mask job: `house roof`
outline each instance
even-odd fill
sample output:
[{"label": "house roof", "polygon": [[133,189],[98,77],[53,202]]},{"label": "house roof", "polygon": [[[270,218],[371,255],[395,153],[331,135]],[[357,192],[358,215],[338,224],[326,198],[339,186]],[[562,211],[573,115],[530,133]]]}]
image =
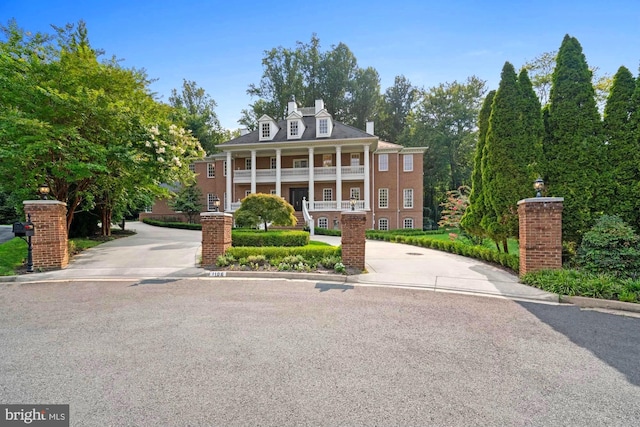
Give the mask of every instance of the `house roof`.
[{"label": "house roof", "polygon": [[294,143],[302,141],[342,140],[365,138],[376,138],[375,136],[353,127],[333,120],[333,131],[329,137],[316,137],[316,118],[312,116],[305,116],[300,119],[304,122],[305,129],[301,138],[297,139],[287,139],[287,120],[282,120],[277,123],[278,131],[272,140],[262,141],[259,140],[259,132],[256,130],[247,134],[218,145],[216,146],[221,149],[236,145],[253,144],[268,144],[282,142],[289,142]]}]

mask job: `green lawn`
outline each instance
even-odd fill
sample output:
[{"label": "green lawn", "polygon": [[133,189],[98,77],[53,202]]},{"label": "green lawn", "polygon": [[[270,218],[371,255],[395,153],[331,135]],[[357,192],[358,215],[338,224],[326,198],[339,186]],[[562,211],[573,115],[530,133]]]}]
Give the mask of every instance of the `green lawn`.
[{"label": "green lawn", "polygon": [[27,257],[27,243],[19,238],[15,238],[4,243],[0,244],[0,276],[7,276],[14,275],[16,270],[21,267],[22,267]]}]

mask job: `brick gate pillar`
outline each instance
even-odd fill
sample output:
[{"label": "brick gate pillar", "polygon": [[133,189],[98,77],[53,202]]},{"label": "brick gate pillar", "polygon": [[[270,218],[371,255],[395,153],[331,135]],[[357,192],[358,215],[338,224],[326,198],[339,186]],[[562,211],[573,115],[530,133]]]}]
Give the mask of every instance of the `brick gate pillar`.
[{"label": "brick gate pillar", "polygon": [[25,215],[29,215],[34,225],[34,235],[32,238],[32,245],[33,265],[34,269],[60,269],[65,268],[68,264],[69,259],[68,246],[67,223],[66,217],[67,211],[66,203],[55,200],[30,200],[22,202],[24,205]]},{"label": "brick gate pillar", "polygon": [[529,272],[545,269],[562,269],[562,222],[563,198],[553,197],[537,197],[520,200],[518,204],[519,227],[520,277]]},{"label": "brick gate pillar", "polygon": [[341,221],[342,235],[341,239],[342,247],[342,261],[345,267],[361,272],[365,270],[365,241],[366,213],[358,211],[341,212]]},{"label": "brick gate pillar", "polygon": [[202,227],[202,256],[201,267],[214,266],[219,255],[224,255],[227,249],[231,247],[232,241],[231,231],[233,222],[233,217],[230,213],[216,212],[205,212],[200,214],[200,218]]}]

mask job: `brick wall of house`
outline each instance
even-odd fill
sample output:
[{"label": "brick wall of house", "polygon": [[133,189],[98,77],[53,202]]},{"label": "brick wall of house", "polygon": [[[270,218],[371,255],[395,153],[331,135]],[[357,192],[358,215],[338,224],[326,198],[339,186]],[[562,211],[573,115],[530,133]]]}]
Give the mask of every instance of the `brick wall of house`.
[{"label": "brick wall of house", "polygon": [[521,200],[518,203],[520,262],[520,275],[543,269],[562,269],[562,220],[563,198],[540,197]]},{"label": "brick wall of house", "polygon": [[34,225],[34,235],[32,238],[32,245],[33,263],[34,269],[40,269],[45,270],[65,268],[68,264],[69,259],[66,217],[67,210],[66,203],[54,200],[35,200],[33,201],[24,201],[25,214],[29,215]]},{"label": "brick wall of house", "polygon": [[218,256],[223,255],[231,247],[232,241],[231,231],[233,222],[232,214],[219,212],[206,212],[201,214],[202,234],[202,257],[201,266],[208,267],[215,265]]},{"label": "brick wall of house", "polygon": [[367,216],[364,212],[352,211],[341,213],[342,231],[341,243],[342,245],[342,262],[346,267],[362,272],[365,268],[365,231],[367,227]]}]

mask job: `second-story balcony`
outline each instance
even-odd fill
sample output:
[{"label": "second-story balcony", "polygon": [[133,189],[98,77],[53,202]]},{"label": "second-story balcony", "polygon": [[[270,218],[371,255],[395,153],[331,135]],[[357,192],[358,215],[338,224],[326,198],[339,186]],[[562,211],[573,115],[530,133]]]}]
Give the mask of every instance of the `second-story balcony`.
[{"label": "second-story balcony", "polygon": [[[309,168],[283,168],[281,171],[281,182],[293,182],[308,181],[309,175]],[[364,166],[343,166],[341,169],[341,177],[343,181],[356,180],[364,180]],[[314,181],[318,182],[327,181],[335,181],[337,178],[337,167],[316,167],[314,170]],[[256,169],[256,183],[276,183],[276,169]],[[244,184],[251,183],[251,170],[235,170],[233,182],[236,184]]]}]

